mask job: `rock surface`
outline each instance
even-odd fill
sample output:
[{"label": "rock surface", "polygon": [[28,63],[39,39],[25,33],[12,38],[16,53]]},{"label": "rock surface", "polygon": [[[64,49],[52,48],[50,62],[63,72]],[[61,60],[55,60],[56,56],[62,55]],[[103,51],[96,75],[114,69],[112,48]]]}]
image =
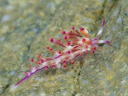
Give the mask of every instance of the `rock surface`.
[{"label": "rock surface", "polygon": [[[0,0],[0,63],[0,96],[128,96],[128,48],[128,26],[127,28],[128,22],[128,0]],[[92,35],[96,34],[101,25],[101,22],[104,17],[107,21],[107,22],[104,34],[102,38],[107,39],[112,41],[112,46],[105,46],[98,52],[94,55],[90,55],[86,57],[83,61],[79,61],[68,69],[66,70],[53,70],[49,72],[41,72],[30,79],[18,87],[14,86],[15,83],[23,77],[23,73],[27,70],[30,65],[29,58],[36,56],[36,54],[41,53],[47,56],[48,54],[44,46],[50,45],[49,38],[52,37],[59,37],[60,31],[64,29],[68,29],[73,26],[80,27],[86,27]],[[83,66],[80,66],[82,62]]]}]

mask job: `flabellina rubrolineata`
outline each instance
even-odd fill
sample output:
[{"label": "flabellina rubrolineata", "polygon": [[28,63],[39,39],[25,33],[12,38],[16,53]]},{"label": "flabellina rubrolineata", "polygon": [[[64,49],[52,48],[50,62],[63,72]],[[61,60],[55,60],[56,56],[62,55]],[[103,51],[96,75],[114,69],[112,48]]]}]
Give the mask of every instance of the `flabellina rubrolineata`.
[{"label": "flabellina rubrolineata", "polygon": [[64,31],[62,32],[63,38],[59,39],[51,38],[50,41],[51,42],[62,47],[64,49],[62,50],[55,51],[53,48],[49,47],[46,48],[54,55],[51,57],[42,57],[40,54],[38,57],[38,61],[37,61],[32,58],[31,61],[32,62],[37,64],[36,66],[31,68],[29,71],[30,72],[25,72],[25,77],[18,82],[17,81],[16,86],[20,84],[24,81],[28,79],[33,75],[38,72],[44,70],[48,70],[54,68],[65,68],[70,64],[74,64],[76,60],[80,60],[77,58],[90,54],[94,54],[97,50],[99,47],[103,47],[101,45],[107,44],[110,45],[111,43],[110,41],[106,40],[101,40],[100,38],[103,32],[104,22],[103,23],[103,24],[96,36],[95,38],[92,38],[87,29],[85,28],[76,29],[75,27],[71,27],[73,28],[69,31]]}]

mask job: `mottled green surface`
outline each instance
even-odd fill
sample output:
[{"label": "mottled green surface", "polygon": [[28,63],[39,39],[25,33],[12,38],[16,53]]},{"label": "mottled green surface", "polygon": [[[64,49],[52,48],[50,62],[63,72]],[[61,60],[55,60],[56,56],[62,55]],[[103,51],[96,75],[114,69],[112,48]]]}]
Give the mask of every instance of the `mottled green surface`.
[{"label": "mottled green surface", "polygon": [[[0,96],[128,96],[128,6],[128,0],[0,0]],[[50,45],[49,41],[48,41],[50,37],[57,37],[60,35],[56,35],[63,29],[68,29],[72,26],[76,26],[79,28],[80,26],[87,27],[92,34],[96,33],[100,26],[102,18],[106,18],[107,21],[106,30],[102,38],[107,39],[112,41],[112,47],[108,46],[104,46],[97,54],[88,56],[82,61],[77,63],[67,70],[56,70],[56,72],[50,72],[46,73],[42,72],[34,76],[23,84],[16,88],[15,89],[13,85],[24,76],[23,72],[27,71],[30,64],[30,62],[28,62],[28,58],[36,56],[36,54],[40,53],[44,53],[44,55],[48,55],[45,46]],[[81,62],[84,66],[79,66]]]}]

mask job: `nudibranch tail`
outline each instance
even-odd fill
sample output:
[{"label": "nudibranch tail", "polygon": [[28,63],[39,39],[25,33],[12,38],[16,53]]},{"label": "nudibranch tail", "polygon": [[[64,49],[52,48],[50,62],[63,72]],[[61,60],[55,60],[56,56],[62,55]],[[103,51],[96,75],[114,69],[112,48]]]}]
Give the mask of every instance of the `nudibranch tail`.
[{"label": "nudibranch tail", "polygon": [[28,72],[27,72],[26,76],[19,81],[15,84],[17,86],[27,80],[33,75],[40,71],[41,71],[46,68],[46,66],[44,67],[35,69],[32,73],[32,71]]},{"label": "nudibranch tail", "polygon": [[23,78],[15,84],[17,86],[26,80],[29,79],[29,76],[26,76]]}]

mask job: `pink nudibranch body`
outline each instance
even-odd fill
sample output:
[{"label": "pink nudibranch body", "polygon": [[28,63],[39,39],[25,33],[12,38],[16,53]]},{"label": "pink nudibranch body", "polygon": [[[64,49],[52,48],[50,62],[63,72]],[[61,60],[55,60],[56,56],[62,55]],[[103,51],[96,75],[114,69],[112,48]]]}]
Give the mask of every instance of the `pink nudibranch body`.
[{"label": "pink nudibranch body", "polygon": [[[26,72],[26,74],[24,78],[15,84],[18,85],[24,81],[28,79],[33,75],[38,72],[43,70],[47,70],[53,68],[64,68],[71,64],[75,63],[76,59],[77,61],[79,57],[84,56],[90,53],[95,53],[100,46],[101,48],[100,44],[110,44],[110,41],[106,40],[100,40],[98,36],[94,38],[91,38],[89,33],[87,29],[85,28],[81,28],[78,30],[74,27],[69,31],[63,31],[62,33],[64,38],[60,40],[59,40],[52,38],[50,40],[51,42],[60,46],[63,47],[63,50],[55,51],[54,52],[53,48],[47,47],[47,48],[53,55],[54,56],[45,58],[40,55],[37,62],[33,58],[31,61],[38,64],[35,67],[31,68],[29,72]],[[99,35],[100,35],[103,33],[101,32],[103,28],[102,27],[98,34]]]}]

